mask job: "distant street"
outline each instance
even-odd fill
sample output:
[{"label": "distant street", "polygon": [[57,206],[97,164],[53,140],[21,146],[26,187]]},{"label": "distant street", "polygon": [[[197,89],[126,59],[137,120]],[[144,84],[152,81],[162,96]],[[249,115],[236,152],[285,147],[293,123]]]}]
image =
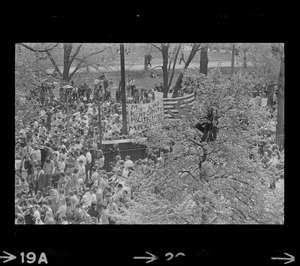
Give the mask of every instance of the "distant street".
[{"label": "distant street", "polygon": [[[232,62],[228,61],[210,61],[212,62],[208,62],[208,68],[213,68],[218,66],[219,63],[223,67],[230,67]],[[138,64],[126,63],[125,65],[125,69],[128,70],[141,70],[145,69],[143,64]],[[110,66],[106,69],[107,68],[102,68],[98,71],[106,72],[115,71],[120,71],[120,65],[112,65],[114,66]],[[189,66],[189,69],[198,68],[199,66],[199,62],[191,62]],[[178,65],[178,64],[174,67],[177,69],[183,69],[184,65],[185,64]],[[162,64],[152,64],[152,66],[148,69],[150,70],[153,68],[160,66]],[[97,72],[97,70],[91,67],[89,69],[90,72]],[[47,70],[50,73],[55,69],[51,68]],[[76,67],[72,67],[71,66],[70,71],[71,73],[75,68]],[[87,71],[84,69],[82,69],[82,73],[83,72]],[[62,67],[59,67],[62,72]],[[160,68],[155,68],[158,69]]]}]

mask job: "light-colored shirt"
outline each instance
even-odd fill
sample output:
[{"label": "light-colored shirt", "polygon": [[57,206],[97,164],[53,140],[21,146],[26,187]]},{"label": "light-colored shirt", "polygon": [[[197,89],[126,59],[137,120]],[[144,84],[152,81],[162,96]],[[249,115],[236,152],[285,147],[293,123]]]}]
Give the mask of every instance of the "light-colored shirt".
[{"label": "light-colored shirt", "polygon": [[79,202],[79,200],[76,195],[72,195],[74,196],[70,196],[70,200],[74,206]]},{"label": "light-colored shirt", "polygon": [[78,170],[78,176],[83,176],[81,175],[85,174],[85,166],[84,165],[80,165],[79,163]]},{"label": "light-colored shirt", "polygon": [[35,160],[40,161],[42,159],[41,150],[35,150],[32,152]]},{"label": "light-colored shirt", "polygon": [[86,156],[86,161],[87,163],[91,163],[92,159],[91,153],[89,152],[87,152],[85,158]]},{"label": "light-colored shirt", "polygon": [[97,202],[97,199],[95,194],[94,193],[90,193],[89,191],[85,193],[85,194],[87,201],[88,205],[89,205],[93,202]]},{"label": "light-colored shirt", "polygon": [[134,165],[133,161],[131,160],[126,160],[124,164],[125,168],[133,167]]},{"label": "light-colored shirt", "polygon": [[95,172],[91,175],[91,179],[95,184],[96,180],[97,182],[99,178],[99,174],[96,172]]},{"label": "light-colored shirt", "polygon": [[78,160],[78,163],[81,159],[83,162],[84,167],[86,164],[87,159],[86,158],[84,155],[80,155],[77,160]]},{"label": "light-colored shirt", "polygon": [[63,173],[66,165],[64,161],[62,162],[63,161],[59,161],[57,166],[58,166],[60,174],[61,173]]}]

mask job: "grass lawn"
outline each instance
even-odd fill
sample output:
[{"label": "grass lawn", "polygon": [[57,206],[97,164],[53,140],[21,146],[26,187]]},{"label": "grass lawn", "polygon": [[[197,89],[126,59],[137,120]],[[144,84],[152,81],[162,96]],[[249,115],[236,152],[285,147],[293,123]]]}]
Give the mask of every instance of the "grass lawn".
[{"label": "grass lawn", "polygon": [[[137,88],[153,88],[155,84],[159,85],[163,81],[162,74],[162,69],[158,68],[151,72],[158,74],[160,78],[150,78],[150,72],[146,72],[142,70],[126,70],[125,75],[126,83],[129,78],[133,78],[136,82]],[[75,84],[80,81],[84,80],[89,85],[93,84],[95,78],[97,78],[99,74],[97,73],[79,73],[75,75],[74,80]],[[117,87],[121,79],[120,75],[120,71],[110,71],[105,73],[106,77],[110,80],[112,80]],[[229,67],[221,67],[222,74],[226,77],[230,77],[231,68]],[[175,69],[172,85],[174,85],[181,71],[180,69]],[[235,72],[238,72],[242,67],[235,67]],[[246,70],[251,72],[251,66]]]}]

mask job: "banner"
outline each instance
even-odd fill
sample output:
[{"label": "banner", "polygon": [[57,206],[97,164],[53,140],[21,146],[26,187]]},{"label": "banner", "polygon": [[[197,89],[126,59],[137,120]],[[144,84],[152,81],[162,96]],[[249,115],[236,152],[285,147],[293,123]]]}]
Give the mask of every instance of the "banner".
[{"label": "banner", "polygon": [[158,123],[159,121],[160,120],[164,118],[164,110],[163,101],[164,100],[160,99],[151,103],[145,104],[128,104],[128,133],[142,130],[146,128],[146,127],[150,127]]},{"label": "banner", "polygon": [[[163,99],[163,92],[159,92],[155,91],[154,90],[155,100]],[[168,93],[168,98],[172,98],[173,93]]]}]

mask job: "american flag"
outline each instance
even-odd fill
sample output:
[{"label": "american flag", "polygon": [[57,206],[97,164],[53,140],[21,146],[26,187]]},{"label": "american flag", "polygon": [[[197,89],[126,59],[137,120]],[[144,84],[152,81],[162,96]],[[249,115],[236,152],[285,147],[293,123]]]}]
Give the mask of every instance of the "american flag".
[{"label": "american flag", "polygon": [[178,118],[178,114],[180,109],[185,107],[186,105],[191,106],[192,106],[195,100],[195,93],[193,93],[182,97],[174,98],[163,98],[164,108],[164,116],[165,118],[174,119]]}]

